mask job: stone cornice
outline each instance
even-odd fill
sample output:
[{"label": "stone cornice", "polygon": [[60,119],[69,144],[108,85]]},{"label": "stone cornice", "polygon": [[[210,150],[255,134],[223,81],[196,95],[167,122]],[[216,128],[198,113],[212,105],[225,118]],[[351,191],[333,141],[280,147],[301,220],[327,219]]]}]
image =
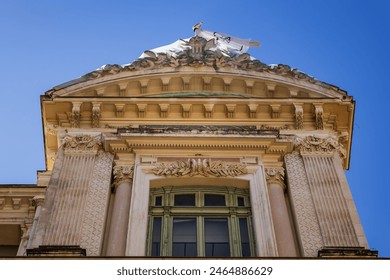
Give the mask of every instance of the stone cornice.
[{"label": "stone cornice", "polygon": [[127,182],[128,182],[132,183],[134,174],[134,164],[130,165],[115,165],[113,169],[114,181],[114,185],[115,187],[122,183]]},{"label": "stone cornice", "polygon": [[233,163],[221,161],[211,161],[208,159],[188,159],[188,161],[177,161],[173,162],[156,164],[153,169],[147,171],[159,176],[174,176],[178,177],[185,176],[195,176],[197,175],[207,177],[234,177],[248,173],[247,166],[241,163]]},{"label": "stone cornice", "polygon": [[329,156],[334,154],[334,152],[338,152],[341,158],[345,158],[346,154],[346,150],[344,149],[343,145],[338,142],[335,138],[331,137],[306,136],[305,138],[297,137],[294,142],[295,148],[302,155],[327,155]]},{"label": "stone cornice", "polygon": [[101,135],[97,135],[93,136],[89,135],[65,135],[63,139],[62,138],[63,144],[63,146],[65,154],[96,154],[101,147],[102,145],[101,139]]}]

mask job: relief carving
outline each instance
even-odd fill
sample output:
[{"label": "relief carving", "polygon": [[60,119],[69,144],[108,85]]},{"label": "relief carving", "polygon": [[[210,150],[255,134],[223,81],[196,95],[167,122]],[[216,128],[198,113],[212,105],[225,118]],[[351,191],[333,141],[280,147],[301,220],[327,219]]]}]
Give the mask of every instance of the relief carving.
[{"label": "relief carving", "polygon": [[[173,53],[156,53],[152,51],[145,51],[144,56],[124,66],[116,64],[107,64],[96,70],[81,77],[82,81],[86,81],[126,71],[152,70],[167,67],[179,68],[180,67],[196,67],[207,66],[212,67],[217,70],[221,68],[230,68],[248,71],[263,72],[272,73],[305,81],[328,89],[332,87],[328,84],[315,79],[315,78],[287,65],[281,64],[276,64],[268,65],[258,60],[254,59],[247,53],[239,53],[229,52],[216,48],[215,39],[207,40],[199,36],[194,36],[187,41],[183,40],[184,50],[179,50]],[[47,91],[48,95],[52,94],[52,91]]]},{"label": "relief carving", "polygon": [[301,245],[302,257],[317,257],[317,251],[323,247],[323,241],[311,193],[302,157],[297,153],[285,155],[286,170],[288,177],[289,197],[290,197],[295,217],[298,236]]},{"label": "relief carving", "polygon": [[248,173],[247,169],[245,164],[230,163],[221,161],[211,161],[207,159],[190,159],[187,161],[177,161],[169,163],[162,163],[155,166],[151,171],[154,174],[160,176],[174,176],[178,177],[183,176],[192,176],[199,175],[207,177],[209,176],[218,177],[233,177],[246,174]]},{"label": "relief carving", "polygon": [[88,135],[79,135],[73,136],[69,135],[65,135],[65,136],[62,141],[63,141],[63,146],[65,154],[75,153],[79,153],[96,154],[99,149],[100,149],[102,145],[101,140],[101,135],[94,136]]},{"label": "relief carving", "polygon": [[302,155],[306,154],[331,155],[336,151],[338,152],[341,158],[345,158],[346,154],[346,150],[344,148],[336,139],[331,137],[327,137],[323,138],[315,136],[308,136],[304,138],[297,137],[295,140],[295,147]]},{"label": "relief carving", "polygon": [[85,210],[83,216],[83,221],[81,231],[80,246],[86,249],[88,256],[99,256],[101,253],[102,241],[104,232],[105,222],[108,206],[108,199],[110,192],[110,186],[112,166],[113,159],[113,155],[100,149],[98,153],[93,170],[92,178],[90,181],[88,188],[88,193],[86,199]]},{"label": "relief carving", "polygon": [[81,113],[81,108],[82,102],[73,102],[72,113],[71,111],[70,118],[70,123],[72,128],[78,128],[80,127]]},{"label": "relief carving", "polygon": [[80,126],[80,122],[81,116],[80,111],[76,110],[73,110],[70,116],[70,121],[72,129],[73,128],[79,128]]},{"label": "relief carving", "polygon": [[297,130],[303,129],[303,107],[300,105],[294,105],[295,107],[295,129],[299,129]]},{"label": "relief carving", "polygon": [[284,182],[285,172],[283,167],[274,167],[270,168],[265,168],[265,173],[267,182],[275,182],[283,186],[285,186]]},{"label": "relief carving", "polygon": [[323,110],[322,106],[315,106],[315,119],[316,129],[318,130],[322,130],[324,127]]},{"label": "relief carving", "polygon": [[101,115],[100,104],[93,104],[92,113],[92,127],[94,128],[98,128],[100,125],[100,119]]},{"label": "relief carving", "polygon": [[132,182],[134,174],[134,165],[117,165],[113,167],[114,182],[114,186],[118,186],[120,184],[124,182]]}]

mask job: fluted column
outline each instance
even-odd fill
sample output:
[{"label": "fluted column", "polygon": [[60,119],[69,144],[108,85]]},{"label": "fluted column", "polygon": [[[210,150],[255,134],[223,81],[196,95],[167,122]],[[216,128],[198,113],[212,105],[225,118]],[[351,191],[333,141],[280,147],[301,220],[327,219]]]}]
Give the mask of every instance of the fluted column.
[{"label": "fluted column", "polygon": [[279,257],[296,257],[297,253],[293,233],[292,228],[286,203],[284,194],[286,189],[286,185],[284,183],[284,168],[265,168],[269,196],[272,216],[274,227],[278,253]]},{"label": "fluted column", "polygon": [[128,229],[129,213],[133,179],[134,165],[116,165],[113,172],[114,176],[114,180],[115,194],[111,220],[109,232],[109,236],[106,255],[109,256],[124,256],[126,248],[126,241]]}]

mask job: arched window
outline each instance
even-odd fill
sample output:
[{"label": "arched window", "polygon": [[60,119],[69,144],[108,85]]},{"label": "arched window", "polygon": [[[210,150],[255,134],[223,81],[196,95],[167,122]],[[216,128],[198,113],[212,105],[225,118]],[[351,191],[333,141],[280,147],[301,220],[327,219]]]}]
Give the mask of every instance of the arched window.
[{"label": "arched window", "polygon": [[232,187],[214,187],[195,186],[191,187],[164,187],[151,189],[150,202],[148,241],[147,253],[149,256],[204,257],[255,256],[254,250],[250,203],[248,189]]}]

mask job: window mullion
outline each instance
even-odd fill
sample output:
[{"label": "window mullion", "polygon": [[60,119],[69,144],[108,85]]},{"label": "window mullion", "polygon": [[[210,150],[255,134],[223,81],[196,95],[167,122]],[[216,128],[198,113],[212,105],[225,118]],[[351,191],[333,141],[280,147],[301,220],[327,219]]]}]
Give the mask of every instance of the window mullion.
[{"label": "window mullion", "polygon": [[204,228],[204,217],[202,216],[198,216],[197,219],[197,242],[198,256],[203,257],[205,256],[205,247]]},{"label": "window mullion", "polygon": [[229,229],[230,241],[231,255],[232,257],[241,256],[241,246],[239,230],[238,223],[238,218],[236,212],[236,208],[231,207],[230,210]]}]

